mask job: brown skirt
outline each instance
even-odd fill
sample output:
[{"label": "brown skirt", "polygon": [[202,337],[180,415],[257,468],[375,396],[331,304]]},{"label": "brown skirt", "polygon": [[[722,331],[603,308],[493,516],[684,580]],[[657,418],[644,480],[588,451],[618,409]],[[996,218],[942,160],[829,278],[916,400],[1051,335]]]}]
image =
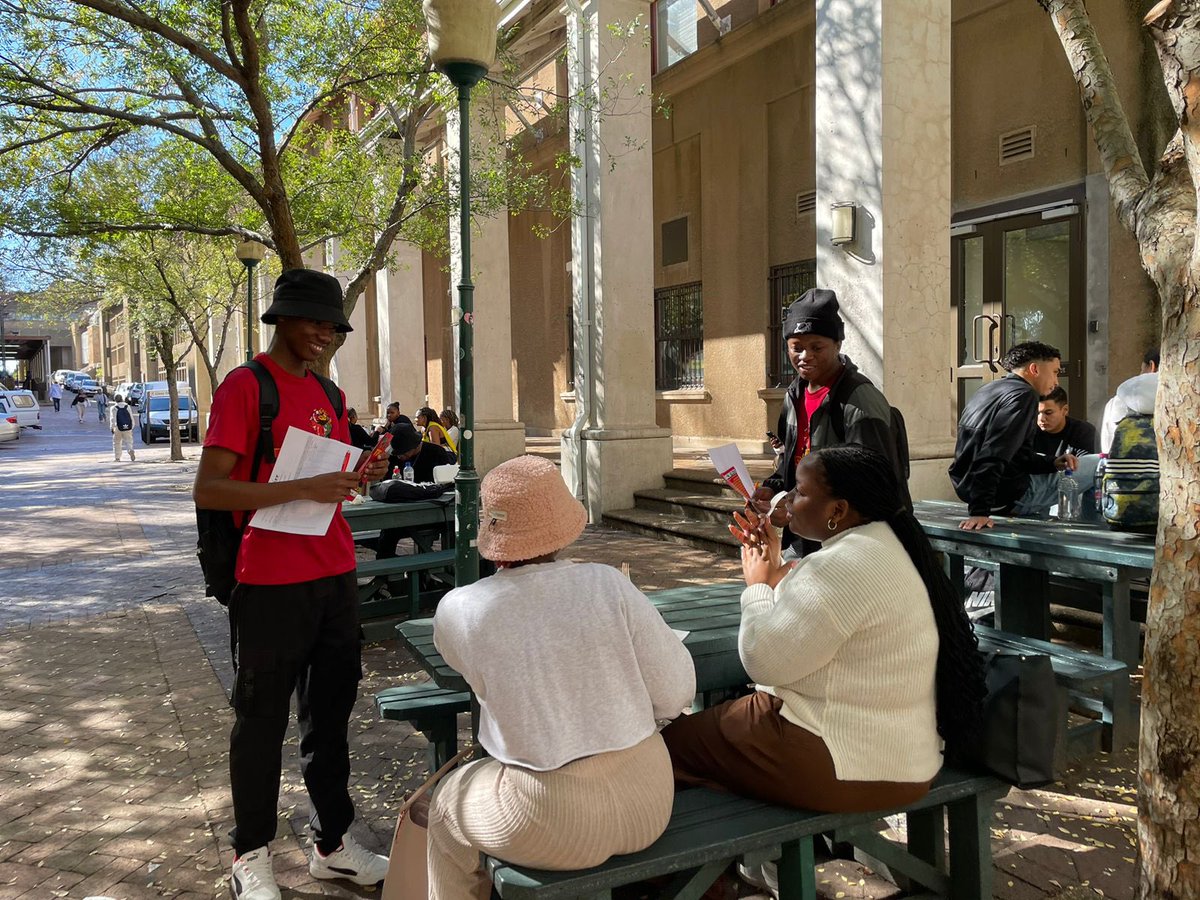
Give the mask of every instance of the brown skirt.
[{"label": "brown skirt", "polygon": [[757,690],[752,694],[691,715],[681,716],[661,731],[672,761],[677,786],[703,786],[727,791],[781,805],[823,812],[858,812],[907,805],[927,794],[930,782],[843,781],[837,778],[831,754],[821,738],[781,717],[782,700],[770,694]]}]

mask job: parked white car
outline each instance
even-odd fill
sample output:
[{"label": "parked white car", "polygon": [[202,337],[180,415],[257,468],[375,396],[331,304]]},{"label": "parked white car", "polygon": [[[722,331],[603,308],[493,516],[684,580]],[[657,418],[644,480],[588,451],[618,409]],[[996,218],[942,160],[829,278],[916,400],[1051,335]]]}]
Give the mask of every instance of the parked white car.
[{"label": "parked white car", "polygon": [[10,410],[7,398],[0,397],[0,442],[17,441],[20,436],[20,427],[16,414]]},{"label": "parked white car", "polygon": [[41,429],[40,418],[40,406],[35,396],[31,391],[23,390],[14,390],[12,391],[0,391],[0,397],[4,397],[8,402],[10,412],[16,415],[20,428],[26,428]]}]

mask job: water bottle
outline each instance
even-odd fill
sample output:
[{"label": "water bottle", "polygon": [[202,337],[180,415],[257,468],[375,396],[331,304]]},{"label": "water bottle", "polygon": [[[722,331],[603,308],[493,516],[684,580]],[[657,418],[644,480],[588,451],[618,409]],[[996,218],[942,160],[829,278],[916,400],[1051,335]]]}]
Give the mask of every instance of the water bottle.
[{"label": "water bottle", "polygon": [[1106,456],[1102,455],[1099,460],[1095,474],[1094,491],[1094,508],[1097,514],[1103,514],[1103,480],[1106,464]]},{"label": "water bottle", "polygon": [[1058,520],[1066,522],[1078,522],[1081,518],[1081,487],[1069,471],[1063,470],[1059,475],[1057,480],[1058,498]]},{"label": "water bottle", "polygon": [[411,462],[406,462],[403,468],[402,479],[407,482],[412,483],[415,481],[414,469]]},{"label": "water bottle", "polygon": [[395,466],[391,474],[391,480],[401,480],[401,470],[399,466]]}]

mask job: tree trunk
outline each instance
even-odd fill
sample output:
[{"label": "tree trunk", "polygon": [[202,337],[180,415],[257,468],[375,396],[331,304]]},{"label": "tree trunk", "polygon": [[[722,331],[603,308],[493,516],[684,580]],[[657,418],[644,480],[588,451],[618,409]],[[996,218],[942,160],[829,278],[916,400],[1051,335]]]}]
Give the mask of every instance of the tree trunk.
[{"label": "tree trunk", "polygon": [[1138,240],[1144,267],[1156,284],[1162,308],[1161,363],[1155,417],[1160,467],[1160,504],[1155,563],[1148,608],[1140,732],[1138,834],[1141,859],[1139,897],[1166,900],[1200,898],[1200,640],[1200,482],[1197,477],[1200,422],[1200,252],[1196,240],[1197,187],[1200,183],[1200,4],[1195,0],[1164,0],[1152,7],[1145,21],[1157,46],[1164,84],[1181,129],[1164,154],[1152,179],[1147,178],[1105,59],[1082,0],[1045,2],[1076,78],[1120,219]]}]

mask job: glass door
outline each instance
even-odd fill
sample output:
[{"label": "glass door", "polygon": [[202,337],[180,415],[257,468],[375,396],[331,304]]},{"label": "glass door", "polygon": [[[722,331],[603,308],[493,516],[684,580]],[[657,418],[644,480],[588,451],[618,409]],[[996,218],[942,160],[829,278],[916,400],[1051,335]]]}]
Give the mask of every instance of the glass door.
[{"label": "glass door", "polygon": [[1005,376],[999,361],[1011,346],[1026,341],[1039,341],[1057,347],[1063,355],[1060,382],[1070,395],[1077,395],[1077,409],[1085,404],[1083,352],[1085,345],[1085,308],[1081,216],[1073,207],[1068,215],[1057,215],[1057,211],[996,220],[976,226],[952,239],[952,305],[955,318],[951,369],[956,415],[982,383]]}]

